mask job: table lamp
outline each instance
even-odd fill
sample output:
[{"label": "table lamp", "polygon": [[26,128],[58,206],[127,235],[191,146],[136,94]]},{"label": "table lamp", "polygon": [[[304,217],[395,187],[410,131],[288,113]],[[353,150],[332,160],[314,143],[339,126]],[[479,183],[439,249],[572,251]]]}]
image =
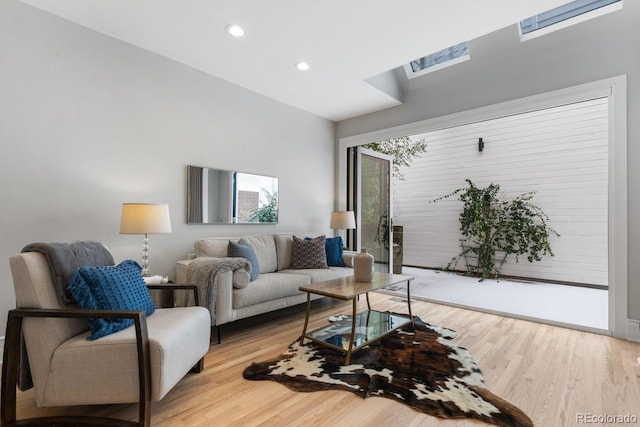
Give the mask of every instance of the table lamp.
[{"label": "table lamp", "polygon": [[344,231],[346,229],[355,229],[356,225],[355,216],[353,211],[335,211],[331,213],[330,228],[338,230],[338,234],[342,239],[344,244],[345,240]]},{"label": "table lamp", "polygon": [[149,234],[171,233],[169,209],[167,204],[127,203],[123,203],[122,208],[120,231],[121,234],[144,234],[142,262],[142,276],[145,277],[149,276],[148,270],[149,248]]}]

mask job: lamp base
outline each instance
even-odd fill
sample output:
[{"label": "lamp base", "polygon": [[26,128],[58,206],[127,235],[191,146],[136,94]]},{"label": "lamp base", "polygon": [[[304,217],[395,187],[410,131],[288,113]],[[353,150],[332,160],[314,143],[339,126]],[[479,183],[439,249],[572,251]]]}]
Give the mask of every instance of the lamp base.
[{"label": "lamp base", "polygon": [[339,237],[341,237],[343,246],[343,250],[349,250],[349,248],[347,248],[346,241],[346,231],[343,229],[337,229],[338,238]]},{"label": "lamp base", "polygon": [[149,241],[148,234],[144,235],[142,254],[142,269],[141,273],[143,277],[148,277],[149,275],[148,265],[149,255]]}]

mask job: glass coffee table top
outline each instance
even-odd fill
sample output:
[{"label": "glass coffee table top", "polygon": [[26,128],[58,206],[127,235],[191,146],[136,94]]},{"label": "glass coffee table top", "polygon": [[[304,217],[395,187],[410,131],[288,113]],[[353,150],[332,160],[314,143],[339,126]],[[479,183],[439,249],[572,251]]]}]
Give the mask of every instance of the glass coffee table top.
[{"label": "glass coffee table top", "polygon": [[[367,310],[356,314],[356,323],[352,351],[354,351],[370,343],[411,322],[408,316],[406,316],[373,310]],[[343,351],[348,351],[349,347],[352,328],[352,321],[351,316],[344,316],[344,320],[339,320],[319,329],[307,333],[305,337]]]}]

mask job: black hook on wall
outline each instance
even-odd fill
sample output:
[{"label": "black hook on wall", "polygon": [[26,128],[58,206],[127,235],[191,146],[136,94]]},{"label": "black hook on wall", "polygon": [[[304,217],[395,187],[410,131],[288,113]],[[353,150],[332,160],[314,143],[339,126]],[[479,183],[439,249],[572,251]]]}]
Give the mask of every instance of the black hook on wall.
[{"label": "black hook on wall", "polygon": [[484,148],[484,142],[482,136],[478,141],[478,148],[479,152],[482,152]]}]

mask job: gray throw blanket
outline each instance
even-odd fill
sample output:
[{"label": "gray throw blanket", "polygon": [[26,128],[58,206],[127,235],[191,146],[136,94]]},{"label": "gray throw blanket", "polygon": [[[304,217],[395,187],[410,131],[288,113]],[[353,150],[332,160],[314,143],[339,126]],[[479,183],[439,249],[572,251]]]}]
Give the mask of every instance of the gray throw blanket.
[{"label": "gray throw blanket", "polygon": [[197,285],[200,297],[200,305],[206,308],[210,311],[211,321],[212,326],[216,326],[216,307],[218,279],[219,273],[228,272],[233,272],[240,269],[244,269],[249,272],[251,271],[251,265],[245,258],[235,257],[222,258],[198,257],[193,260],[187,267],[187,283]]},{"label": "gray throw blanket", "polygon": [[78,241],[70,243],[46,243],[38,242],[29,244],[23,248],[21,252],[38,252],[43,254],[46,258],[55,284],[59,301],[62,306],[75,302],[72,295],[66,289],[72,277],[76,270],[83,266],[88,266],[92,267],[114,265],[114,259],[106,247],[100,242],[86,240],[88,241]]}]

